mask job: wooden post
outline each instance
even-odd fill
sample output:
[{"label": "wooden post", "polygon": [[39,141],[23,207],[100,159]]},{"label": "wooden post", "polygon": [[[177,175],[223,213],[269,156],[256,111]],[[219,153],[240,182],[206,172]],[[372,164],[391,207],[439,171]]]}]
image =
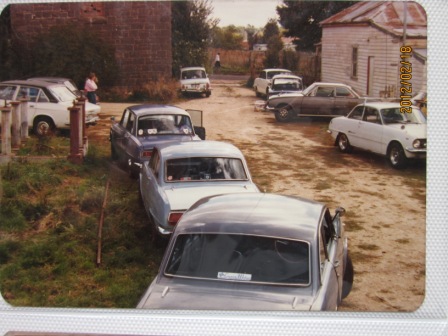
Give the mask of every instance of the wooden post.
[{"label": "wooden post", "polygon": [[1,126],[2,124],[1,130],[1,134],[2,146],[1,144],[2,155],[10,155],[11,153],[11,108],[9,107],[4,107],[2,108],[1,109]]},{"label": "wooden post", "polygon": [[28,121],[28,103],[29,99],[27,98],[21,98],[20,100],[20,104],[21,124],[21,139],[24,140],[29,137],[29,131],[28,126],[29,128]]},{"label": "wooden post", "polygon": [[81,114],[81,128],[80,126],[81,132],[81,138],[80,138],[84,156],[87,155],[88,145],[87,141],[86,124],[85,122],[86,118],[86,103],[87,99],[83,96],[81,96],[78,100],[76,104],[80,109],[82,113]]},{"label": "wooden post", "polygon": [[20,102],[14,101],[12,103],[11,101],[12,109],[12,121],[11,136],[12,148],[17,150],[20,146],[21,142],[21,134],[20,130],[21,124],[20,106]]},{"label": "wooden post", "polygon": [[80,109],[74,106],[67,109],[70,111],[70,153],[68,156],[68,160],[76,164],[80,164],[83,162],[83,158],[82,153],[79,146],[80,142],[79,138],[80,136],[80,125],[79,121]]}]

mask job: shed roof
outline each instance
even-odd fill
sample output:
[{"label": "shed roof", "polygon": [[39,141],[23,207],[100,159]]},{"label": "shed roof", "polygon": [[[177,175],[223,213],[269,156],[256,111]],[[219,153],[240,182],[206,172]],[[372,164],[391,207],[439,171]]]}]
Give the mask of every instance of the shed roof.
[{"label": "shed roof", "polygon": [[407,2],[389,1],[378,2],[374,1],[360,2],[320,22],[321,27],[326,27],[338,25],[369,24],[397,36],[403,36],[405,16],[406,12],[406,35],[409,37],[427,37],[427,19],[426,12],[420,4],[411,1]]}]

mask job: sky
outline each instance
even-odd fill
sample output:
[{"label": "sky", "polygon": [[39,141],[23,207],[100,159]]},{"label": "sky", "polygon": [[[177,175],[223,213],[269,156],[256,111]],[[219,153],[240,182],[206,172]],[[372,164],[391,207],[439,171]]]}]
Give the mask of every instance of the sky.
[{"label": "sky", "polygon": [[210,4],[214,7],[212,17],[220,19],[219,27],[223,27],[231,25],[242,26],[252,25],[257,28],[261,28],[265,26],[269,19],[273,18],[277,19],[276,6],[284,2],[280,0],[210,0]]}]

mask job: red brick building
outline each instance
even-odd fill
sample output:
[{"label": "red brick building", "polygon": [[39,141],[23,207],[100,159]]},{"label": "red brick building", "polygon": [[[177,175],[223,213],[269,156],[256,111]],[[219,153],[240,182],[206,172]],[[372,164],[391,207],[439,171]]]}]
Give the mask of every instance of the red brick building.
[{"label": "red brick building", "polygon": [[23,41],[29,41],[38,34],[46,31],[52,26],[64,24],[71,22],[78,26],[85,25],[96,31],[103,39],[114,46],[120,75],[118,86],[137,86],[159,77],[171,77],[172,71],[171,24],[171,1],[138,1],[136,2],[100,2],[17,4],[11,5],[11,24],[14,30],[15,36]]}]

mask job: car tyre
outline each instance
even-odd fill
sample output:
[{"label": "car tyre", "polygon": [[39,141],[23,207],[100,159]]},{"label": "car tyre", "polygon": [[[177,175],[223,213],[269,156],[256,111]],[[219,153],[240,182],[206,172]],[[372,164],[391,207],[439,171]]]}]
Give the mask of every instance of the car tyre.
[{"label": "car tyre", "polygon": [[260,97],[260,94],[257,88],[258,87],[254,87],[254,89],[256,97]]},{"label": "car tyre", "polygon": [[54,132],[55,128],[55,127],[54,123],[52,119],[48,117],[38,117],[34,120],[33,127],[33,131],[35,135],[40,136],[44,136]]},{"label": "car tyre", "polygon": [[351,256],[347,256],[345,272],[344,272],[342,289],[342,293],[341,298],[343,299],[347,297],[351,291],[353,285],[354,277],[354,269],[352,261],[350,257]]},{"label": "car tyre", "polygon": [[391,143],[388,149],[387,156],[389,162],[392,167],[396,169],[401,169],[406,167],[407,163],[407,159],[402,146],[398,142],[394,142],[392,143]]},{"label": "car tyre", "polygon": [[292,113],[291,108],[287,105],[281,105],[283,106],[279,106],[275,111],[275,117],[278,122],[288,122],[292,120]]},{"label": "car tyre", "polygon": [[343,153],[349,153],[352,151],[352,147],[346,134],[342,133],[340,133],[337,138],[337,143],[339,150]]}]

